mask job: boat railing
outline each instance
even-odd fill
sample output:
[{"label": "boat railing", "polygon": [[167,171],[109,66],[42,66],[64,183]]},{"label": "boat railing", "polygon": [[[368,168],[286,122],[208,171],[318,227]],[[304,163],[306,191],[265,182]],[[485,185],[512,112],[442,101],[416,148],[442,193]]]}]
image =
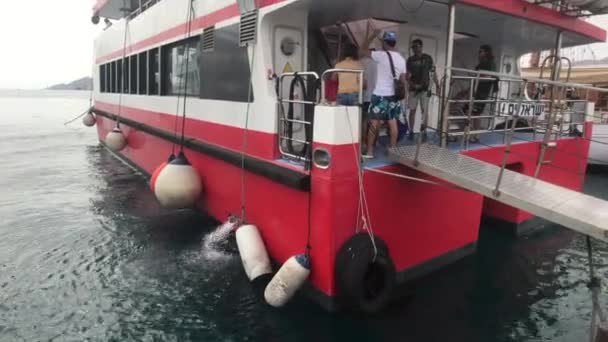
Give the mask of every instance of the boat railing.
[{"label": "boat railing", "polygon": [[358,85],[359,83],[358,98],[358,104],[363,104],[363,98],[364,84],[363,80],[364,70],[346,69],[342,69],[336,68],[334,69],[329,69],[323,72],[321,79],[321,103],[328,104],[326,97],[326,82],[329,78],[335,74],[343,73],[344,74],[354,74],[358,75],[359,80]]},{"label": "boat railing", "polygon": [[[331,105],[326,97],[326,81],[335,73],[357,74],[360,79],[357,106],[363,103],[363,71],[350,69],[327,69],[320,77],[314,72],[301,72],[283,73],[278,78],[277,90],[278,100],[278,142],[280,154],[284,158],[299,161],[309,165],[311,159],[310,152],[312,148],[312,138],[314,107],[319,104]],[[285,88],[289,89],[289,95],[285,97]],[[287,87],[286,81],[291,81]],[[303,81],[296,81],[300,77]]]},{"label": "boat railing", "polygon": [[[310,165],[312,145],[312,125],[314,113],[314,107],[318,102],[318,95],[317,86],[319,78],[318,74],[314,72],[293,72],[281,74],[278,78],[277,88],[278,104],[278,144],[280,153],[283,158],[303,162],[306,166]],[[289,84],[289,95],[285,97],[286,80],[292,81]]]},{"label": "boat railing", "polygon": [[[453,138],[461,138],[460,150],[468,149],[471,138],[478,144],[484,144],[480,136],[484,134],[500,134],[503,139],[504,152],[494,192],[499,197],[502,176],[507,166],[512,143],[517,139],[530,142],[540,142],[540,152],[535,161],[536,167],[533,177],[538,177],[543,166],[552,164],[552,157],[558,150],[557,140],[564,138],[577,138],[594,141],[585,134],[586,123],[597,119],[595,113],[588,104],[590,92],[608,93],[608,89],[599,88],[586,85],[541,79],[528,78],[482,70],[472,70],[457,68],[447,68],[449,77],[444,77],[444,89],[449,89],[446,95],[441,97],[441,114],[438,125],[438,134],[441,139],[441,146],[446,147]],[[413,161],[417,166],[423,143],[422,135],[418,135]],[[579,170],[567,170],[576,173],[581,173],[582,160],[589,158],[580,150],[575,155],[578,160]],[[516,137],[516,133],[522,130],[528,131],[532,136]],[[489,120],[490,124],[482,128],[479,120]],[[454,128],[451,123],[459,119],[462,126]],[[462,90],[456,96],[453,89],[458,89],[459,84]],[[446,78],[451,80],[449,86],[445,86]],[[498,120],[502,120],[501,126],[496,124]],[[528,95],[531,87],[533,96]],[[553,154],[548,154],[548,150],[553,150]],[[540,139],[535,138],[538,133]],[[523,120],[526,124],[520,125]]]},{"label": "boat railing", "polygon": [[[503,134],[504,139],[508,130],[532,132],[532,140],[536,140],[536,133],[545,134],[548,130],[557,140],[561,137],[584,133],[584,124],[593,114],[586,113],[590,91],[607,93],[608,90],[579,84],[539,79],[523,78],[518,76],[487,71],[481,71],[456,68],[449,68],[451,71],[450,92],[447,97],[442,97],[440,117],[436,127],[429,127],[437,130],[441,137],[444,146],[456,137],[462,137],[462,149],[468,148],[470,138],[483,134]],[[516,127],[510,128],[512,122]],[[582,92],[583,96],[575,95]]]},{"label": "boat railing", "polygon": [[138,16],[157,3],[161,1],[162,0],[146,0],[148,1],[139,0],[139,6],[128,14],[126,18],[127,20],[131,20]]}]

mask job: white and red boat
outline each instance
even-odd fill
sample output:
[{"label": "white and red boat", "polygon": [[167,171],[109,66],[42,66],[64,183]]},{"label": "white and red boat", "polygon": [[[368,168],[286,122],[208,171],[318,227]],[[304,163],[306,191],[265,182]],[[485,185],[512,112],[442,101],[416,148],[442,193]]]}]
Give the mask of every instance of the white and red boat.
[{"label": "white and red boat", "polygon": [[[519,78],[518,58],[525,53],[606,41],[606,32],[579,17],[603,11],[602,2],[552,1],[494,0],[275,0],[160,0],[152,1],[98,0],[94,7],[94,22],[101,17],[116,21],[95,40],[94,105],[100,142],[119,122],[128,144],[117,155],[149,175],[180,145],[203,181],[203,194],[197,206],[221,222],[245,208],[246,220],[258,227],[271,259],[281,264],[294,255],[309,251],[312,271],[306,291],[329,310],[344,305],[371,312],[387,304],[399,286],[475,252],[482,216],[518,230],[538,224],[535,215],[551,218],[541,210],[504,197],[486,195],[474,185],[403,164],[380,149],[375,160],[360,162],[360,107],[342,107],[325,100],[325,81],[344,42],[361,44],[370,27],[396,31],[403,55],[413,38],[423,39],[426,52],[434,58],[443,87],[435,93],[454,94],[458,86],[471,90],[482,77],[499,77],[499,90],[484,114],[482,128],[472,132],[470,114],[458,109],[460,104],[476,101],[470,96],[462,100],[452,95],[432,98],[429,124],[438,134],[425,145],[418,145],[416,159],[434,142],[454,155],[467,156],[489,165],[494,165],[571,190],[581,191],[588,152],[591,123],[572,122],[587,127],[582,136],[562,132],[543,134],[527,127],[554,115],[556,100],[523,96],[530,84],[564,88],[564,83]],[[492,44],[500,71],[482,75],[474,71],[479,45]],[[600,238],[602,226],[583,231]],[[467,143],[470,134],[480,134],[480,143]],[[524,123],[509,131],[514,118]],[[417,147],[407,141],[403,147]],[[451,125],[459,120],[467,123]]]}]

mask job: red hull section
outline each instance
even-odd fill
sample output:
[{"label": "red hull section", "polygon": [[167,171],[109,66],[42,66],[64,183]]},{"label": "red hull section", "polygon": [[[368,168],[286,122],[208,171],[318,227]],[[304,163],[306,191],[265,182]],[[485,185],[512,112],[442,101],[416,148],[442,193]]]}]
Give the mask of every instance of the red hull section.
[{"label": "red hull section", "polygon": [[[356,232],[360,190],[356,152],[358,145],[332,145],[315,143],[314,147],[326,148],[332,156],[331,167],[327,169],[314,168],[310,174],[310,192],[298,190],[250,172],[245,172],[245,201],[247,220],[259,227],[269,253],[274,260],[281,263],[293,255],[304,252],[310,235],[312,269],[311,284],[325,296],[336,297],[335,257],[339,249]],[[518,224],[532,217],[527,213],[465,190],[402,179],[367,171],[362,178],[369,208],[371,226],[375,234],[386,242],[397,271],[404,272],[476,243],[482,214]],[[241,168],[205,154],[187,149],[186,155],[201,175],[205,192],[200,206],[219,221],[224,220],[231,214],[239,214],[241,210]],[[586,159],[581,160],[576,154],[586,155],[589,145],[582,140],[567,139],[558,141],[558,148],[546,155],[551,164],[543,166],[540,178],[571,189],[580,190],[586,166]],[[153,135],[121,125],[128,139],[128,147],[120,153],[150,175],[172,152],[172,143]],[[243,130],[189,119],[185,134],[221,147],[237,151],[241,149]],[[540,142],[513,145],[509,162],[510,168],[528,175],[533,174],[540,149]],[[247,153],[274,162],[276,141],[275,135],[249,131]],[[126,117],[169,132],[173,130],[175,116],[124,108],[122,114]],[[465,152],[469,156],[495,164],[501,164],[504,147],[495,147]],[[398,165],[383,167],[384,171],[420,178],[442,183],[442,181]],[[115,126],[115,122],[98,114],[97,127],[99,136],[103,137]],[[109,105],[98,103],[95,108],[110,112],[115,108]]]},{"label": "red hull section", "polygon": [[[539,179],[573,190],[581,191],[584,180],[587,164],[587,158],[589,147],[589,141],[578,139],[564,139],[557,141],[556,148],[549,148],[545,156],[546,164],[543,165],[539,174]],[[538,158],[539,160],[542,142],[531,142],[511,145],[511,153],[507,162],[508,169],[530,176],[534,176]],[[512,223],[519,224],[534,217],[534,215],[487,198],[484,202],[484,215]],[[469,156],[496,165],[501,165],[505,147],[496,147],[464,152]]]}]

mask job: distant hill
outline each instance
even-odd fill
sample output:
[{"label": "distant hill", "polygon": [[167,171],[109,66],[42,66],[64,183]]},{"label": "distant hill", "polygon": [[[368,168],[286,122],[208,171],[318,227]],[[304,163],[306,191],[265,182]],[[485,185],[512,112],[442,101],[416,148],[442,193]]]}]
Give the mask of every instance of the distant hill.
[{"label": "distant hill", "polygon": [[54,85],[46,89],[53,90],[91,90],[93,85],[91,77],[84,77],[67,84],[60,84]]}]

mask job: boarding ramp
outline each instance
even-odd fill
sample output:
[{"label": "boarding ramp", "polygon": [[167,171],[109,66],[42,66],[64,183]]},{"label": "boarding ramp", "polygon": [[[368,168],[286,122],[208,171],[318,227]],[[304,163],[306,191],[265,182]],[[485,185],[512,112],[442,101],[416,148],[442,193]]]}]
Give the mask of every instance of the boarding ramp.
[{"label": "boarding ramp", "polygon": [[426,144],[421,146],[417,152],[417,146],[401,146],[389,149],[389,155],[392,160],[430,175],[511,206],[528,212],[576,231],[604,241],[608,241],[608,202],[579,192],[568,189],[522,174],[502,168],[435,145]]}]

